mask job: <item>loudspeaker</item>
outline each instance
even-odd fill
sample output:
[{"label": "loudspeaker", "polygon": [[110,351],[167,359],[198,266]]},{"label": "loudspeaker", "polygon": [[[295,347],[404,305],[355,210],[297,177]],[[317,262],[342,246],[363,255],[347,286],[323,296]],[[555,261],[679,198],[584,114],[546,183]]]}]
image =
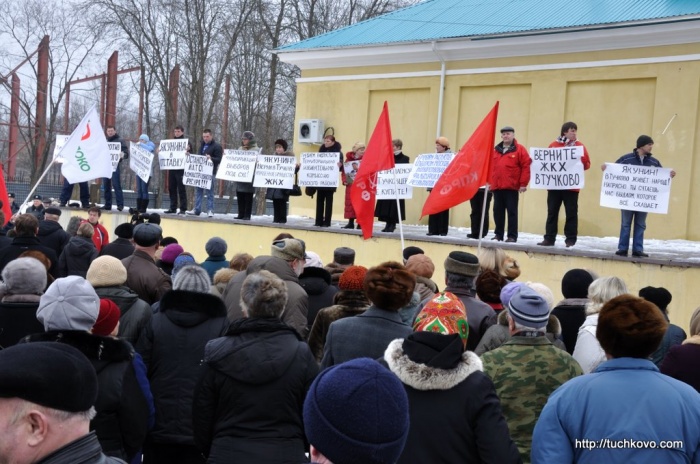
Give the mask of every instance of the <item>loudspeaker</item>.
[{"label": "loudspeaker", "polygon": [[323,139],[324,127],[323,121],[319,119],[304,119],[299,121],[298,126],[298,139],[300,143],[305,143],[309,144],[314,143],[322,143]]}]

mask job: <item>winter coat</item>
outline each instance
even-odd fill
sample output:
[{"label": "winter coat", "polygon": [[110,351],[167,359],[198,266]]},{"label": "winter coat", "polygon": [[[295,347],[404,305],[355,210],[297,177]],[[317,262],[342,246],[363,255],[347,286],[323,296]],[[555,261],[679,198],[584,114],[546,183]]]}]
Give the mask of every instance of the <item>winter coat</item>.
[{"label": "winter coat", "polygon": [[366,311],[356,316],[335,321],[330,326],[326,338],[321,366],[322,369],[353,359],[363,357],[369,357],[376,360],[381,357],[391,341],[397,338],[404,338],[413,332],[411,327],[403,323],[398,312],[384,310],[372,305]]},{"label": "winter coat", "polygon": [[152,311],[148,303],[138,297],[138,295],[126,286],[113,286],[109,287],[96,287],[95,291],[100,298],[106,298],[111,300],[119,307],[121,314],[119,321],[118,337],[134,345],[138,342],[140,335],[145,327],[151,322]]},{"label": "winter coat", "polygon": [[128,461],[132,459],[144,443],[147,434],[148,418],[148,403],[139,385],[132,362],[134,355],[134,349],[128,342],[111,337],[98,336],[82,331],[56,331],[29,335],[24,341],[30,342],[43,341],[53,341],[65,343],[78,349],[90,360],[97,374],[98,386],[98,395],[95,407],[97,414],[90,424],[90,429],[95,431],[104,453]]},{"label": "winter coat", "polygon": [[135,250],[133,255],[122,260],[127,272],[127,280],[125,285],[140,296],[139,297],[150,305],[160,300],[165,293],[171,289],[172,283],[170,276],[157,267],[152,257],[143,251],[139,250]]},{"label": "winter coat", "polygon": [[133,244],[130,240],[122,238],[118,238],[110,243],[102,247],[102,249],[100,252],[100,256],[112,256],[120,260],[122,260],[130,256],[134,253],[135,248]]},{"label": "winter coat", "polygon": [[[266,199],[271,200],[282,200],[287,201],[289,198],[291,190],[290,189],[274,188],[268,188],[266,191]],[[295,155],[292,151],[287,151],[281,155],[278,155],[276,152],[273,156],[289,156],[294,157]],[[298,173],[298,168],[295,168],[295,175],[297,171]]]},{"label": "winter coat", "polygon": [[39,223],[39,230],[37,236],[41,245],[53,249],[57,256],[60,256],[65,246],[68,242],[70,238],[69,234],[66,232],[58,222],[50,220],[44,220]]},{"label": "winter coat", "polygon": [[129,147],[125,140],[120,137],[118,133],[116,133],[112,136],[107,138],[108,142],[116,143],[120,143],[121,149],[121,158],[119,162],[123,160],[128,159],[129,155]]},{"label": "winter coat", "polygon": [[[590,167],[590,158],[586,148],[579,140],[573,142],[563,139],[559,137],[549,145],[549,148],[559,148],[566,147],[579,146],[583,147],[583,156],[581,160],[584,170],[588,170]],[[571,191],[577,192],[581,189],[571,189]]]},{"label": "winter coat", "polygon": [[571,379],[583,374],[579,364],[562,348],[556,349],[546,337],[540,336],[535,337],[516,335],[511,338],[500,347],[486,353],[481,357],[484,367],[484,371],[494,383],[512,439],[517,445],[523,462],[529,463],[533,430],[542,409],[551,393]]},{"label": "winter coat", "polygon": [[660,367],[660,371],[664,374],[686,383],[694,388],[700,393],[700,369],[697,368],[700,366],[700,335],[696,335],[689,338],[680,345],[671,346]]},{"label": "winter coat", "polygon": [[228,268],[229,266],[229,262],[225,256],[208,256],[206,260],[199,265],[206,270],[209,275],[211,283],[213,281],[214,275],[219,269]]},{"label": "winter coat", "polygon": [[484,373],[480,359],[473,352],[463,351],[463,343],[458,335],[449,336],[427,332],[418,332],[409,335],[405,340],[398,339],[391,342],[384,353],[383,361],[404,385],[409,400],[410,426],[407,441],[398,463],[440,463],[449,464],[461,462],[475,463],[488,462],[507,464],[520,462],[518,451],[510,437],[494,385]]},{"label": "winter coat", "polygon": [[684,330],[678,326],[670,323],[665,312],[664,316],[669,324],[662,340],[658,348],[650,356],[651,361],[658,367],[660,368],[661,364],[671,347],[682,344],[687,337],[687,336]]},{"label": "winter coat", "polygon": [[413,322],[423,306],[422,301],[420,294],[416,291],[414,291],[408,304],[402,308],[399,309],[399,314],[404,324],[408,325],[409,327],[413,327]]},{"label": "winter coat", "polygon": [[[151,153],[154,153],[155,149],[155,145],[153,141],[149,141],[145,143],[139,141],[138,145],[141,149],[145,150]],[[151,178],[152,178],[154,169],[154,164],[158,164],[156,163],[151,163],[149,182]]]},{"label": "winter coat", "polygon": [[[106,228],[100,223],[95,223],[97,224],[92,224],[94,231],[92,238],[92,240],[98,253],[99,254],[104,246],[109,245],[109,234]],[[81,223],[90,222],[88,221],[82,221]]]},{"label": "winter coat", "polygon": [[562,333],[561,337],[568,353],[573,355],[579,329],[585,321],[586,317],[585,310],[589,299],[585,298],[572,298],[560,301],[553,309],[551,313],[558,319],[561,324]]},{"label": "winter coat", "polygon": [[225,334],[228,327],[225,307],[220,299],[212,295],[179,290],[170,290],[162,298],[158,312],[153,315],[150,324],[146,326],[136,346],[147,367],[156,409],[156,423],[150,434],[152,442],[164,444],[194,445],[192,422],[192,400],[195,387],[203,371],[201,364],[206,343]]},{"label": "winter coat", "polygon": [[632,152],[622,156],[616,160],[615,164],[623,164],[639,166],[662,167],[660,161],[651,154],[644,155],[641,159],[636,149],[632,151]]},{"label": "winter coat", "polygon": [[331,285],[331,276],[325,269],[316,267],[307,267],[299,277],[299,284],[308,295],[307,332],[311,329],[317,314],[322,309],[332,305],[335,295],[339,291],[337,287]]},{"label": "winter coat", "polygon": [[204,374],[195,393],[193,416],[196,444],[212,463],[248,462],[253,463],[284,463],[297,464],[305,461],[305,439],[302,417],[303,404],[307,391],[318,372],[318,367],[307,345],[293,329],[275,318],[248,318],[235,321],[225,336],[207,343],[204,357]]},{"label": "winter coat", "polygon": [[24,252],[28,250],[36,250],[41,252],[49,258],[51,265],[49,272],[54,278],[60,278],[58,264],[58,257],[52,249],[42,245],[37,236],[19,236],[13,238],[10,244],[0,250],[0,273],[9,262],[19,257]]},{"label": "winter coat", "polygon": [[61,277],[74,276],[79,276],[85,278],[88,270],[92,261],[98,257],[98,253],[91,239],[79,236],[75,236],[70,239],[59,258],[59,273]]},{"label": "winter coat", "polygon": [[[700,395],[689,385],[661,374],[651,361],[637,358],[618,358],[603,362],[593,374],[580,376],[567,382],[550,396],[534,430],[531,455],[533,464],[546,463],[577,463],[581,464],[618,463],[650,464],[654,463],[675,464],[700,463]],[[644,440],[659,446],[662,440],[680,440],[683,444],[683,449],[641,449],[637,446],[605,446],[588,449],[585,445],[576,447],[575,439],[585,439],[598,443],[602,439],[617,440]]]},{"label": "winter coat", "polygon": [[503,142],[499,143],[494,149],[492,156],[492,167],[489,182],[491,190],[517,190],[528,185],[530,178],[530,166],[532,161],[525,147],[521,145],[514,139],[512,143],[508,148],[504,148]]},{"label": "winter coat", "polygon": [[16,344],[24,337],[31,334],[43,332],[45,327],[37,320],[36,315],[40,300],[40,295],[34,295],[25,294],[21,295],[5,295],[0,302],[0,350]]},{"label": "winter coat", "polygon": [[331,277],[331,285],[338,287],[340,275],[351,265],[340,264],[333,262],[328,264],[323,268],[330,273]]},{"label": "winter coat", "polygon": [[578,332],[577,340],[574,351],[572,355],[580,365],[584,373],[589,373],[595,370],[600,364],[606,360],[605,353],[596,337],[596,332],[598,320],[598,313],[587,316],[584,322]]},{"label": "winter coat", "polygon": [[[396,200],[394,199],[382,199],[377,200],[374,215],[380,221],[392,223],[399,223],[399,217],[397,209]],[[401,152],[394,154],[394,158],[395,164],[407,164],[410,162],[410,158]],[[401,218],[404,222],[406,219],[405,206],[405,200],[400,199],[399,204],[401,214]]]},{"label": "winter coat", "polygon": [[311,350],[318,363],[322,360],[324,347],[330,325],[337,320],[362,314],[371,304],[363,291],[345,291],[341,290],[334,296],[334,305],[320,310],[317,314],[309,334],[308,343]]},{"label": "winter coat", "polygon": [[[253,186],[253,181],[249,182],[235,182],[236,192],[247,193],[254,193],[255,189]],[[256,153],[260,152],[258,145],[255,141],[250,141],[250,145],[247,147],[240,146],[238,150],[248,151],[252,151]]]},{"label": "winter coat", "polygon": [[495,312],[491,307],[475,298],[472,290],[461,288],[448,287],[443,291],[452,293],[460,299],[466,308],[469,327],[469,334],[467,344],[467,350],[474,351],[482,338],[488,329],[497,322],[497,317]]},{"label": "winter coat", "polygon": [[[508,324],[507,311],[501,311],[497,317],[497,323],[489,328],[484,335],[475,349],[475,353],[480,356],[501,346],[509,340],[511,336]],[[565,343],[560,339],[562,331],[560,321],[554,316],[550,314],[548,323],[546,327],[546,338],[556,347],[562,350],[566,351]]]},{"label": "winter coat", "polygon": [[287,262],[279,258],[270,256],[259,256],[252,260],[245,271],[241,271],[232,277],[222,296],[227,309],[228,319],[234,321],[243,317],[242,309],[240,303],[240,295],[243,282],[248,275],[262,270],[266,270],[274,274],[285,282],[287,286],[288,298],[281,321],[289,325],[305,338],[308,332],[307,324],[308,304],[308,296],[299,283],[298,277]]},{"label": "winter coat", "polygon": [[[342,148],[340,143],[336,141],[330,148],[326,147],[323,143],[318,150],[319,153],[323,152],[332,153],[336,152],[340,154],[338,161],[342,163],[343,159]],[[320,187],[316,189],[319,191],[334,192],[337,190],[335,187]],[[340,168],[341,173],[343,168]]]},{"label": "winter coat", "polygon": [[[351,195],[350,195],[353,179],[348,178],[343,168],[341,172],[341,177],[343,185],[346,186],[345,191],[344,214],[344,219],[355,219],[356,215],[351,201]],[[358,158],[355,152],[351,151],[346,152],[346,156],[345,163],[349,162],[361,160],[361,158]]]},{"label": "winter coat", "polygon": [[36,462],[36,464],[124,464],[123,460],[107,456],[103,453],[95,432],[90,433],[60,448],[49,455]]},{"label": "winter coat", "polygon": [[34,215],[37,219],[40,222],[44,220],[45,210],[43,206],[43,204],[42,204],[37,207],[33,205],[29,207],[26,211],[26,214],[30,214]]}]

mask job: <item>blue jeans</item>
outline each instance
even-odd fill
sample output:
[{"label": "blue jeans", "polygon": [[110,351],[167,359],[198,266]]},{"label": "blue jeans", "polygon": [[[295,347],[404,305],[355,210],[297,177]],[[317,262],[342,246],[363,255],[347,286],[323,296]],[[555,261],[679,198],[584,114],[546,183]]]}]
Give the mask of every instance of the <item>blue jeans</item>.
[{"label": "blue jeans", "polygon": [[120,177],[120,162],[117,166],[116,172],[114,171],[111,178],[103,178],[104,191],[105,207],[110,209],[112,205],[112,188],[113,186],[116,198],[117,206],[121,208],[124,206],[123,194]]},{"label": "blue jeans", "polygon": [[[64,180],[63,187],[61,191],[59,199],[61,204],[65,204],[69,201],[73,191],[73,185],[75,184],[70,184],[65,178]],[[90,197],[89,190],[87,181],[79,183],[80,193],[80,200],[83,207],[90,205]]]},{"label": "blue jeans", "polygon": [[[144,182],[140,177],[137,177],[137,199],[147,200],[149,199],[148,188],[149,183],[148,182]],[[149,177],[149,181],[150,183],[150,179]]]},{"label": "blue jeans", "polygon": [[647,213],[637,211],[621,210],[621,227],[618,248],[619,251],[627,251],[629,247],[630,234],[632,222],[634,218],[633,240],[632,251],[635,252],[643,252],[643,246],[644,232],[646,228],[646,223]]},{"label": "blue jeans", "polygon": [[207,193],[207,211],[214,211],[214,193],[216,182],[217,181],[213,180],[210,189],[206,190],[205,189],[196,187],[195,190],[194,213],[201,213],[203,209],[201,209],[203,197],[205,190]]}]

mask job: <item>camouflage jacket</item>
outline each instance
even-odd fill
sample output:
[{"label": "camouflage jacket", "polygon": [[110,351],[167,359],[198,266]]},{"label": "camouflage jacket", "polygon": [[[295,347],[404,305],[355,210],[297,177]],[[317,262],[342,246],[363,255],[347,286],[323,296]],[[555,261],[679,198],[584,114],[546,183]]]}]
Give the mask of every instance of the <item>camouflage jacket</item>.
[{"label": "camouflage jacket", "polygon": [[556,347],[544,336],[534,337],[515,336],[498,348],[483,354],[482,359],[485,373],[492,379],[501,402],[503,413],[507,421],[511,436],[518,448],[524,463],[530,462],[530,456],[532,433],[538,418],[550,394],[567,381],[582,374],[581,367],[568,353]]}]

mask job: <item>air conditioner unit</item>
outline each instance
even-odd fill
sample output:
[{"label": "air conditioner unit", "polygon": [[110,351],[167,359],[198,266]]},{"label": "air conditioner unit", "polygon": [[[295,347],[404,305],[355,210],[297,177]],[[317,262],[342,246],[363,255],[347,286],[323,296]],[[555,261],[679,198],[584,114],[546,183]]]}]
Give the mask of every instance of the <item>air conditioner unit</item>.
[{"label": "air conditioner unit", "polygon": [[298,122],[298,139],[300,143],[305,143],[309,144],[316,143],[323,143],[324,125],[322,120],[318,119],[303,119]]}]

